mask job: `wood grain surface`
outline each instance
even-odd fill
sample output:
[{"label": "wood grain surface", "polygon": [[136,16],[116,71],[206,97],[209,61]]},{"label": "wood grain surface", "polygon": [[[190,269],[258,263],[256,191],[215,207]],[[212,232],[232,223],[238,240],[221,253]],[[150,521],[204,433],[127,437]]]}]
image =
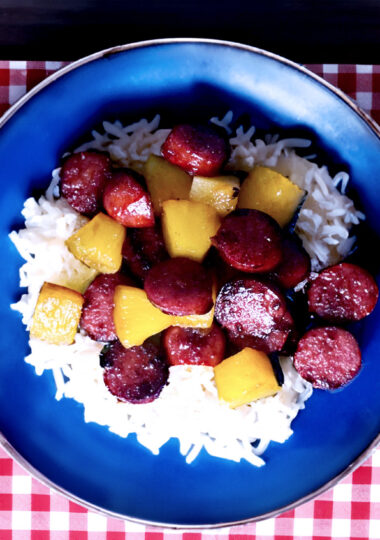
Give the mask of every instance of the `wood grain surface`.
[{"label": "wood grain surface", "polygon": [[380,63],[380,0],[176,0],[0,0],[0,59],[51,59],[72,60],[106,47],[141,40],[162,37],[205,37],[238,41],[270,50],[299,62],[320,63]]}]

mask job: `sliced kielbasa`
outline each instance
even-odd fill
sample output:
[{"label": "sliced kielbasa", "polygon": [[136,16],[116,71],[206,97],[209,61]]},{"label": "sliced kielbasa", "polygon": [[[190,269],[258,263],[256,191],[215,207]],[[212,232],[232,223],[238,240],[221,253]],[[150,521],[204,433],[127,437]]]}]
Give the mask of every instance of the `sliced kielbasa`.
[{"label": "sliced kielbasa", "polygon": [[144,227],[150,227],[154,225],[154,217],[153,208],[150,196],[141,185],[139,175],[130,169],[119,169],[113,173],[112,177],[105,187],[103,197],[103,204],[106,211],[111,217],[125,226],[137,228]]},{"label": "sliced kielbasa", "polygon": [[239,347],[250,346],[269,352],[276,350],[281,350],[293,325],[293,320],[288,311],[285,299],[275,286],[255,279],[246,279],[227,283],[222,288],[216,300],[215,309],[215,316],[218,322],[227,330],[230,340]]},{"label": "sliced kielbasa", "polygon": [[347,383],[355,377],[361,366],[361,355],[359,347],[353,335],[341,328],[331,326],[311,329],[300,339],[294,357],[294,367],[303,378],[312,383],[313,387],[324,389],[335,389],[340,387]]},{"label": "sliced kielbasa", "polygon": [[223,218],[222,223],[216,235],[211,239],[212,243],[218,250],[222,258],[230,265],[239,270],[252,273],[261,273],[268,272],[276,267],[280,262],[282,258],[281,231],[279,226],[275,220],[268,215],[258,210],[245,209],[241,209],[230,214]]},{"label": "sliced kielbasa", "polygon": [[292,288],[305,279],[306,279],[310,272],[311,268],[311,262],[309,256],[302,246],[291,237],[285,237],[282,242],[283,257],[279,265],[273,270],[273,276],[275,279],[283,288],[288,289]]},{"label": "sliced kielbasa", "polygon": [[212,246],[202,264],[212,272],[214,276],[217,286],[218,290],[227,282],[239,279],[243,279],[247,277],[247,273],[232,267],[221,257],[216,248]]},{"label": "sliced kielbasa", "polygon": [[80,326],[93,340],[105,342],[112,341],[117,339],[113,318],[114,298],[114,294],[116,286],[121,285],[133,285],[132,281],[127,277],[120,273],[113,274],[101,274],[96,277],[84,293],[84,302],[80,322]]},{"label": "sliced kielbasa", "polygon": [[319,275],[312,283],[308,293],[308,302],[310,311],[329,321],[338,323],[361,320],[372,312],[376,304],[379,291],[376,283],[372,276],[364,269],[356,265],[348,263],[342,263],[326,269],[322,271]]},{"label": "sliced kielbasa", "polygon": [[174,127],[168,136],[161,149],[163,157],[168,161],[182,168],[189,174],[193,176],[198,175],[211,177],[217,175],[230,156],[230,149],[229,144],[225,136],[216,128],[210,126],[198,125],[182,124]]},{"label": "sliced kielbasa", "polygon": [[209,311],[213,305],[212,294],[212,279],[211,275],[200,263],[186,258],[179,257],[177,258],[172,258],[157,264],[147,273],[144,283],[144,288],[149,300],[157,307],[167,314],[179,316],[197,314],[203,314]]},{"label": "sliced kielbasa", "polygon": [[184,364],[214,366],[221,362],[224,356],[226,341],[225,337],[221,329],[214,323],[211,328],[203,329],[175,327],[169,327],[163,334],[163,344],[169,364],[174,365],[180,365]]},{"label": "sliced kielbasa", "polygon": [[274,352],[283,351],[285,345],[288,341],[295,327],[293,319],[289,312],[285,312],[285,313],[281,320],[276,321],[272,329],[269,333],[255,334],[247,334],[230,331],[228,333],[228,337],[231,343],[241,350],[248,347],[262,351],[268,354]]},{"label": "sliced kielbasa", "polygon": [[117,341],[109,345],[101,355],[100,360],[101,365],[104,369],[104,382],[111,394],[115,395],[119,400],[131,403],[147,403],[152,401],[158,397],[167,382],[169,373],[168,365],[164,358],[160,355],[158,347],[150,343],[129,348],[124,348],[121,342]]},{"label": "sliced kielbasa", "polygon": [[62,166],[60,187],[62,195],[74,209],[83,214],[90,216],[94,215],[101,209],[103,192],[106,184],[111,176],[111,162],[109,157],[105,154],[93,151],[86,151],[71,155],[66,158]]},{"label": "sliced kielbasa", "polygon": [[168,257],[160,226],[156,225],[152,227],[140,228],[128,228],[126,238],[122,250],[123,257],[132,273],[138,278],[143,279],[148,271],[157,263],[167,259]]}]

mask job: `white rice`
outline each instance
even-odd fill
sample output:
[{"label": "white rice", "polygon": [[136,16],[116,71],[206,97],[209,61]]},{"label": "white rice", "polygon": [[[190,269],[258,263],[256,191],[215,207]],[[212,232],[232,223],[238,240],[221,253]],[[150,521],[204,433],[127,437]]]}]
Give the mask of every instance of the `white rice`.
[{"label": "white rice", "polygon": [[[83,404],[85,421],[108,426],[111,431],[123,437],[135,432],[139,442],[157,455],[161,446],[172,438],[178,439],[180,451],[189,463],[194,460],[202,449],[215,456],[236,461],[244,459],[256,466],[265,464],[261,456],[271,441],[284,442],[292,435],[291,423],[312,393],[312,386],[302,379],[294,369],[290,357],[280,358],[285,380],[281,390],[274,396],[232,409],[218,399],[212,368],[201,366],[176,366],[170,368],[169,383],[153,403],[136,405],[120,402],[110,394],[104,384],[98,357],[103,345],[93,341],[82,332],[78,332],[74,344],[69,346],[57,346],[34,339],[30,340],[31,353],[24,359],[34,366],[37,374],[51,369],[57,386],[56,400],[66,396]],[[302,139],[284,139],[268,136],[265,141],[253,139],[254,127],[245,132],[241,127],[231,134],[232,112],[221,119],[212,119],[215,123],[224,127],[231,136],[232,151],[229,168],[248,171],[256,164],[269,166],[290,177],[292,181],[308,192],[297,223],[297,232],[312,259],[312,265],[314,272],[347,256],[355,240],[349,233],[352,224],[356,224],[365,217],[354,208],[352,201],[343,194],[348,180],[347,173],[340,173],[332,179],[326,167],[321,167],[296,155],[294,148],[309,147],[309,141]],[[79,289],[78,285],[84,279],[91,280],[95,276],[67,250],[64,241],[87,220],[70,207],[64,199],[58,199],[59,169],[55,169],[48,191],[36,202],[32,197],[26,201],[22,213],[25,219],[25,229],[10,234],[11,239],[26,262],[20,269],[20,285],[29,289],[12,308],[22,312],[24,324],[29,328],[38,294],[43,282],[47,281]],[[158,129],[160,119],[158,115],[151,121],[143,120],[126,127],[119,122],[103,122],[104,133],[92,132],[93,139],[76,150],[96,149],[109,152],[112,159],[121,166],[132,166],[139,169],[152,153],[160,156],[160,147],[169,133],[169,129]],[[298,290],[305,286],[304,282],[299,284]],[[341,193],[336,187],[341,184]]]}]

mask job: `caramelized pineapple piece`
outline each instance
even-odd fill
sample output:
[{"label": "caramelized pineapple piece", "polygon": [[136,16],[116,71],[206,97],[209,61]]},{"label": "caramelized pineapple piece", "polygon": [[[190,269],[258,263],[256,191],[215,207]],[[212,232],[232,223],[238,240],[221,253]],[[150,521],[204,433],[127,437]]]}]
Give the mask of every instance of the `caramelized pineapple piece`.
[{"label": "caramelized pineapple piece", "polygon": [[169,200],[163,202],[162,227],[165,244],[168,252],[171,257],[186,257],[201,262],[211,246],[211,239],[216,233],[220,225],[220,219],[215,209],[208,205],[203,203],[185,200]]},{"label": "caramelized pineapple piece", "polygon": [[66,241],[66,245],[73,255],[88,266],[96,270],[101,273],[116,273],[120,268],[122,261],[122,248],[126,232],[124,226],[102,213],[98,213],[96,216],[70,237]]},{"label": "caramelized pineapple piece", "polygon": [[69,345],[74,341],[81,314],[82,307],[84,300],[82,295],[76,291],[62,286],[45,282],[42,287],[39,295],[34,313],[30,330],[30,336],[57,345]]},{"label": "caramelized pineapple piece", "polygon": [[268,214],[272,217],[283,227],[289,223],[305,195],[305,191],[300,188],[283,175],[267,167],[260,166],[256,166],[248,175],[242,184],[238,200],[237,207],[259,210]]},{"label": "caramelized pineapple piece", "polygon": [[171,199],[188,199],[192,182],[192,178],[182,169],[170,163],[161,157],[151,155],[148,159],[144,167],[144,175],[151,198],[155,214],[160,215],[162,211],[162,202]]},{"label": "caramelized pineapple piece", "polygon": [[154,306],[148,299],[144,290],[129,286],[120,285],[116,287],[114,298],[114,320],[117,336],[125,348],[142,345],[145,340],[150,337],[173,325],[173,317],[164,313]]},{"label": "caramelized pineapple piece", "polygon": [[223,217],[234,210],[235,210],[237,204],[240,187],[240,183],[238,178],[234,176],[222,176],[210,177],[194,176],[189,196],[190,200],[208,204],[214,208],[221,217]]},{"label": "caramelized pineapple piece", "polygon": [[224,360],[214,368],[214,374],[219,398],[230,404],[230,408],[235,408],[253,401],[276,394],[280,389],[269,358],[265,353],[247,347],[238,353]]}]

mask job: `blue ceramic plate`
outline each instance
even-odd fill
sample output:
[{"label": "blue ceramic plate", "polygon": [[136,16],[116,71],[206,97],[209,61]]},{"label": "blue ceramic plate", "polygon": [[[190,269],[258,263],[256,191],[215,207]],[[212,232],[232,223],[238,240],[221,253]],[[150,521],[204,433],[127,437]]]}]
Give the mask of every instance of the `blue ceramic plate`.
[{"label": "blue ceramic plate", "polygon": [[[294,423],[294,435],[284,445],[272,444],[266,453],[267,466],[256,468],[244,462],[238,464],[210,457],[203,451],[193,464],[187,465],[179,453],[176,439],[169,442],[157,457],[138,444],[132,435],[126,440],[97,425],[84,423],[82,406],[69,398],[56,402],[53,378],[48,372],[39,378],[23,359],[28,352],[27,336],[18,314],[10,311],[9,304],[19,297],[18,269],[22,261],[7,237],[10,230],[21,225],[20,211],[24,201],[33,191],[47,186],[51,170],[56,167],[63,153],[74,146],[104,119],[133,120],[160,112],[167,122],[222,115],[231,108],[238,115],[248,115],[253,124],[267,131],[306,135],[312,139],[320,157],[332,167],[349,170],[359,206],[364,208],[373,237],[380,233],[378,210],[380,206],[380,144],[378,128],[344,96],[301,67],[269,53],[238,44],[197,40],[165,40],[121,47],[93,55],[64,69],[40,85],[14,107],[2,120],[0,138],[0,250],[2,262],[0,280],[2,357],[0,364],[0,427],[5,448],[37,476],[77,501],[110,514],[153,523],[193,526],[212,526],[267,517],[302,502],[326,489],[360,462],[379,441],[380,423],[380,306],[366,321],[354,328],[363,352],[364,366],[358,377],[343,390],[335,393],[316,391]],[[377,250],[373,243],[367,247],[373,253]]]}]

